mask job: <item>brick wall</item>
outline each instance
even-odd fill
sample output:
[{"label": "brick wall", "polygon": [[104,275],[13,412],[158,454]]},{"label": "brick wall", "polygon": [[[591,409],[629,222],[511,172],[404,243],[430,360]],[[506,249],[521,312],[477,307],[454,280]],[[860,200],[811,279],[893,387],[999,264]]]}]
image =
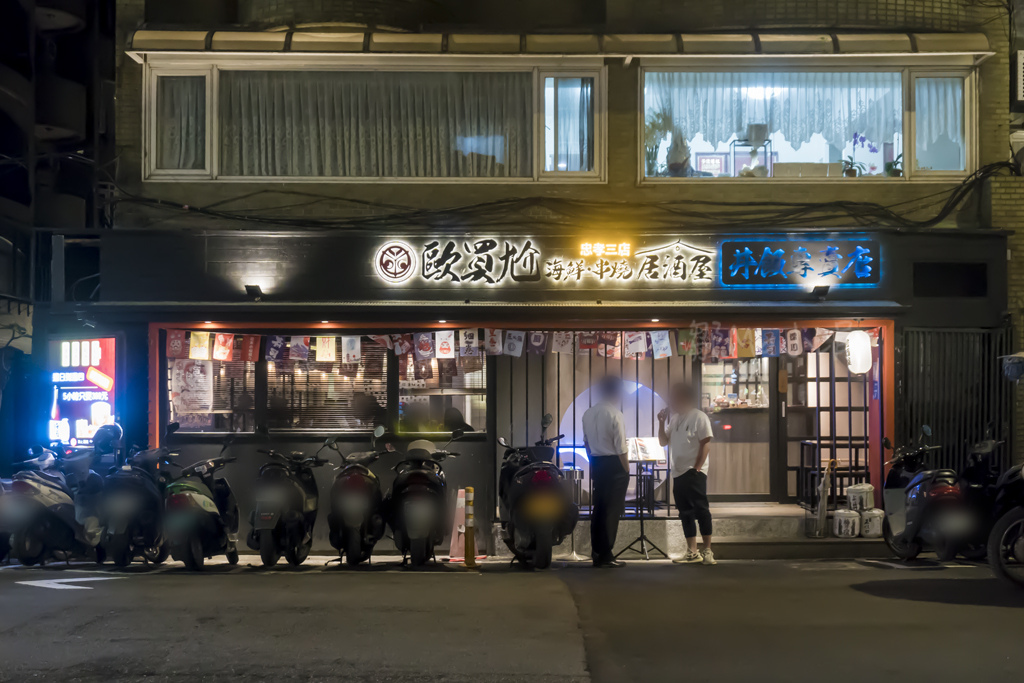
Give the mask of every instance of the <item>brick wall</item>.
[{"label": "brick wall", "polygon": [[[1024,209],[1024,178],[1018,177],[1002,176],[992,180],[992,223],[1001,228],[1014,231],[1008,240],[1010,262],[1008,266],[1008,301],[1010,318],[1013,326],[1014,348],[1019,350],[1024,339]],[[1014,462],[1024,462],[1024,386],[1018,385],[1015,391],[1014,420]]]}]

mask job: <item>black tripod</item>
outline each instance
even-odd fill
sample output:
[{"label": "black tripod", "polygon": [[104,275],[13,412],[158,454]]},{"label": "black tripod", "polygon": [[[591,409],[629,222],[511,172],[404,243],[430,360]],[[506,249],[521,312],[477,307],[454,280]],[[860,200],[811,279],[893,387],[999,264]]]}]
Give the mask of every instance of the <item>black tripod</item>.
[{"label": "black tripod", "polygon": [[637,538],[615,556],[616,559],[629,550],[642,555],[645,560],[650,560],[650,552],[660,553],[666,560],[670,557],[648,538],[645,532],[645,519],[644,510],[648,503],[653,497],[653,475],[645,471],[643,461],[637,461],[637,485],[636,508],[639,518],[640,532]]}]

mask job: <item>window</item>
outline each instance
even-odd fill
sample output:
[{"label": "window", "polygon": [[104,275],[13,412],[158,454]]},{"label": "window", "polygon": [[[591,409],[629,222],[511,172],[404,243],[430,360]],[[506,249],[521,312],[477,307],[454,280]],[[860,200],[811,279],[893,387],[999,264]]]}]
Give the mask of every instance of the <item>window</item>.
[{"label": "window", "polygon": [[927,77],[919,76],[914,79],[915,133],[915,172],[964,172],[967,168],[965,133],[965,90],[963,77]]},{"label": "window", "polygon": [[478,182],[603,180],[603,132],[599,128],[603,66],[558,74],[517,60],[486,70],[477,65],[455,69],[338,69],[222,68],[211,64],[207,73],[184,73],[169,66],[150,66],[151,89],[148,177],[152,179],[226,178],[422,181],[440,179]]},{"label": "window", "polygon": [[170,358],[166,359],[171,420],[180,423],[180,432],[253,432],[255,424],[255,363],[241,361],[241,343],[233,343],[231,360],[199,360]]},{"label": "window", "polygon": [[207,168],[206,149],[207,134],[206,117],[207,80],[205,75],[163,75],[156,78],[156,101],[153,132],[155,147],[154,171],[203,171]]},{"label": "window", "polygon": [[466,357],[458,356],[453,359],[436,359],[417,361],[410,355],[399,357],[400,415],[400,430],[408,432],[448,432],[461,428],[467,431],[484,431],[486,427],[486,358],[482,356]]}]

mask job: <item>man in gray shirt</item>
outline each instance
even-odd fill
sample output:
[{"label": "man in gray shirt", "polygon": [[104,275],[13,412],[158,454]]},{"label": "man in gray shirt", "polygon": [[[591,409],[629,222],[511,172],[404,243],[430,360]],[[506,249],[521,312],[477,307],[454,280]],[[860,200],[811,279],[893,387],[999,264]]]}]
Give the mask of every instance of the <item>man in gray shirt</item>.
[{"label": "man in gray shirt", "polygon": [[596,386],[600,400],[585,412],[582,419],[586,450],[590,464],[593,494],[591,522],[592,559],[595,567],[618,567],[624,564],[615,560],[613,553],[619,520],[625,510],[625,499],[629,480],[626,435],[623,415],[619,407],[623,393],[622,382],[618,377],[606,376]]}]

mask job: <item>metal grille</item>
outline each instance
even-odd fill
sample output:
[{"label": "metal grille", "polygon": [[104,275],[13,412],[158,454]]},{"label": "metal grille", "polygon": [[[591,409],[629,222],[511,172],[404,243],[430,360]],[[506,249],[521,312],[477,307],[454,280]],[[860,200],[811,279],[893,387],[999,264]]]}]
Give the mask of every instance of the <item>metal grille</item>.
[{"label": "metal grille", "polygon": [[1011,449],[1012,384],[1002,376],[999,357],[1012,353],[1012,337],[1010,329],[908,329],[903,332],[900,374],[901,409],[898,413],[897,434],[903,444],[917,438],[921,426],[927,424],[932,430],[931,443],[943,446],[935,455],[931,466],[961,470],[973,444],[989,437],[1006,442],[999,452],[1002,468],[1009,465]]}]

